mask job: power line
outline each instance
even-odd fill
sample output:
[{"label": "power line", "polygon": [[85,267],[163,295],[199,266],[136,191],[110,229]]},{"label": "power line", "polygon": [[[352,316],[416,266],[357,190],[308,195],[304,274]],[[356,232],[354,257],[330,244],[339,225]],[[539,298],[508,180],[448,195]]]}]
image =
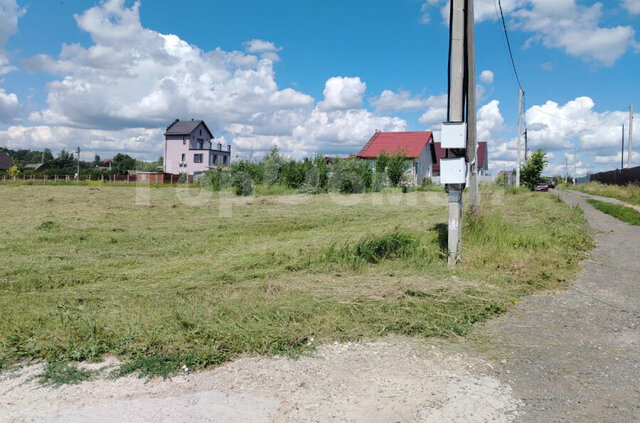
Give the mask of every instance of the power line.
[{"label": "power line", "polygon": [[517,71],[515,63],[513,56],[507,29],[501,4],[501,0],[498,0],[498,4],[499,8],[501,21],[504,32],[508,50],[511,62],[515,76],[517,82],[520,89],[524,92]]}]

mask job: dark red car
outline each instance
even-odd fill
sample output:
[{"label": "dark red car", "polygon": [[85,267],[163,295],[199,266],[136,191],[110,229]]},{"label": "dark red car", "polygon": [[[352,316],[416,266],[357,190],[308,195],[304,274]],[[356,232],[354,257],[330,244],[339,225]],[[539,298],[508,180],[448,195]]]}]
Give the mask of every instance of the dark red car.
[{"label": "dark red car", "polygon": [[544,191],[544,192],[548,191],[549,187],[549,183],[547,182],[541,182],[533,189],[536,191]]}]

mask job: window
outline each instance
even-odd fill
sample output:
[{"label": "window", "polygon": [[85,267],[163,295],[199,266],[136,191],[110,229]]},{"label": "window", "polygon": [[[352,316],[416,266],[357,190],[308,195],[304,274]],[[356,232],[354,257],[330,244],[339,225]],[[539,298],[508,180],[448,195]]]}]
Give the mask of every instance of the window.
[{"label": "window", "polygon": [[184,153],[182,153],[181,156],[181,161],[184,162],[185,162],[186,158],[186,154]]},{"label": "window", "polygon": [[223,164],[225,164],[226,166],[227,162],[227,156],[225,156],[227,155],[223,156]]},{"label": "window", "polygon": [[200,137],[202,135],[202,131],[200,128],[199,133]]},{"label": "window", "polygon": [[203,161],[203,154],[194,154],[194,163],[202,163]]},{"label": "window", "polygon": [[183,145],[186,145],[186,137],[183,136]]},{"label": "window", "polygon": [[218,155],[214,154],[212,156],[212,164],[217,164],[218,160],[217,161],[217,156]]},{"label": "window", "polygon": [[197,149],[201,150],[202,148],[203,150],[203,144],[204,140],[202,139],[198,139],[197,142]]}]

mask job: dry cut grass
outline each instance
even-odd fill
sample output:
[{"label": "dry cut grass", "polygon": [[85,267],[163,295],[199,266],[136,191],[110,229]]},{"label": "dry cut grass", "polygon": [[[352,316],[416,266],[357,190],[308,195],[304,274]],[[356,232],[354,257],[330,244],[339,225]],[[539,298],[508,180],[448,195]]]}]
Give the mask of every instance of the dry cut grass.
[{"label": "dry cut grass", "polygon": [[539,290],[561,288],[576,275],[583,252],[592,244],[581,212],[547,194],[531,193],[512,195],[488,189],[484,191],[481,217],[464,219],[464,262],[452,270],[446,263],[446,199],[444,193],[422,192],[403,194],[232,197],[228,194],[208,194],[195,190],[151,189],[137,197],[134,187],[1,186],[0,287],[0,363],[6,366],[23,359],[43,359],[53,363],[99,359],[111,353],[127,361],[117,374],[139,371],[141,375],[170,374],[185,364],[191,369],[217,365],[241,354],[297,354],[322,342],[352,340],[396,333],[419,336],[464,336],[473,324],[505,311],[514,298]]}]

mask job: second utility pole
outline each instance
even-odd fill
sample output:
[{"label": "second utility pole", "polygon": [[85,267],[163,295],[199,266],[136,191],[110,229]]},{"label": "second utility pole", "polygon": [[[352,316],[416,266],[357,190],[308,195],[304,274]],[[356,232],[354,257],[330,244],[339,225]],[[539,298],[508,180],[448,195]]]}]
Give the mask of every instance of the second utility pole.
[{"label": "second utility pole", "polygon": [[629,117],[628,134],[628,161],[627,168],[631,168],[632,162],[632,141],[633,119],[633,104],[630,104],[630,113]]},{"label": "second utility pole", "polygon": [[517,161],[516,174],[516,188],[520,188],[520,179],[521,157],[521,121],[522,105],[523,93],[522,89],[519,89],[519,97],[518,118],[518,122],[517,145],[517,158],[516,163]]}]

